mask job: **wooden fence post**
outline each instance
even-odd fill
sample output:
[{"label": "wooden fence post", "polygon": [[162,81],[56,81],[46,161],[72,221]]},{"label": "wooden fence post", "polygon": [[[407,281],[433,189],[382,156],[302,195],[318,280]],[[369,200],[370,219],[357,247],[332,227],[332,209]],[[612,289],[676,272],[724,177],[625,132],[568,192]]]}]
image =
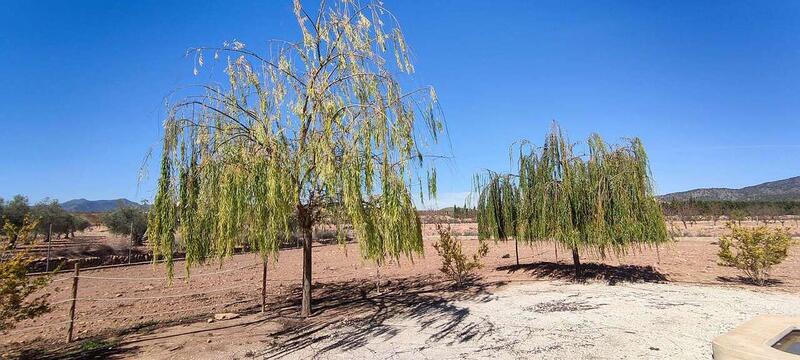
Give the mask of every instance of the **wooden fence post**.
[{"label": "wooden fence post", "polygon": [[48,243],[47,252],[46,272],[49,272],[50,268],[51,251],[51,247],[52,241],[51,243],[52,237],[52,223],[50,223],[48,228],[47,243]]},{"label": "wooden fence post", "polygon": [[73,341],[73,333],[75,313],[76,306],[78,285],[79,275],[79,267],[78,262],[75,262],[74,267],[74,273],[71,292],[71,301],[69,311],[69,319],[67,333],[67,342],[70,343]]},{"label": "wooden fence post", "polygon": [[266,297],[267,275],[267,260],[263,258],[263,263],[262,284],[262,294],[261,308],[261,312],[264,313],[265,312],[266,302]]},{"label": "wooden fence post", "polygon": [[128,255],[128,264],[131,264],[132,248],[133,247],[135,242],[134,239],[134,234],[133,230],[134,228],[134,224],[132,220],[130,230],[130,237]]}]

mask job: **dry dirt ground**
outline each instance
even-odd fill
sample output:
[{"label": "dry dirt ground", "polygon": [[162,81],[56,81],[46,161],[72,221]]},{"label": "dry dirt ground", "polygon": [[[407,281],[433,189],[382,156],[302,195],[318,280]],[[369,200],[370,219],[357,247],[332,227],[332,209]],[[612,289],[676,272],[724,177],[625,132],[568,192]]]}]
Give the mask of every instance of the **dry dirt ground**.
[{"label": "dry dirt ground", "polygon": [[[40,318],[20,323],[17,329],[0,333],[0,353],[40,358],[66,356],[81,357],[194,358],[399,358],[522,357],[545,358],[624,358],[629,351],[631,358],[709,358],[710,339],[757,313],[798,313],[800,309],[800,247],[793,248],[786,262],[774,268],[772,285],[759,289],[742,282],[736,270],[716,265],[717,239],[725,225],[701,222],[684,228],[681,223],[674,226],[682,236],[669,246],[657,249],[640,249],[621,258],[600,259],[590,254],[583,255],[586,283],[573,284],[570,254],[544,242],[531,247],[520,245],[520,266],[515,266],[513,242],[493,244],[475,284],[466,290],[451,289],[438,273],[440,261],[431,245],[435,237],[426,239],[425,257],[384,265],[380,269],[360,259],[357,245],[319,245],[314,248],[315,317],[301,320],[298,315],[301,253],[298,249],[282,250],[279,263],[270,265],[267,312],[259,313],[261,268],[255,255],[237,255],[224,263],[195,268],[187,281],[182,263],[176,263],[176,277],[171,286],[164,278],[164,265],[147,265],[83,271],[79,283],[75,344],[63,346],[71,278],[66,274],[58,275],[50,287],[54,311]],[[477,247],[474,224],[454,224],[453,232],[462,235],[467,254]],[[214,313],[233,312],[243,315],[238,319],[206,322]],[[785,223],[797,234],[797,223]],[[432,226],[426,226],[426,235],[434,234]],[[375,286],[380,277],[380,292]]]}]

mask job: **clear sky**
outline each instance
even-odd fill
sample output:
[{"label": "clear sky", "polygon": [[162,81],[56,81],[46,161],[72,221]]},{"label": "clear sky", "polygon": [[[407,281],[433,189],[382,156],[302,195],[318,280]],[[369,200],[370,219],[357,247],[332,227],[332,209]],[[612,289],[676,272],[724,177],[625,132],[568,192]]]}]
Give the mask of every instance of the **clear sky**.
[{"label": "clear sky", "polygon": [[[436,87],[450,130],[454,160],[439,169],[440,206],[460,202],[470,187],[472,174],[483,169],[508,170],[508,145],[522,137],[540,143],[552,119],[560,122],[574,140],[597,131],[609,140],[630,136],[641,136],[649,153],[659,194],[699,187],[738,187],[800,175],[800,1],[413,1],[385,0],[385,5],[397,15],[415,56],[416,80]],[[194,82],[192,59],[184,57],[186,47],[215,46],[236,38],[249,45],[263,45],[268,38],[298,39],[290,1],[56,1],[2,0],[0,10],[0,196],[6,198],[21,192],[36,201],[46,197],[68,200],[73,198],[106,199],[124,197],[134,200],[153,198],[157,164],[151,164],[150,177],[138,186],[137,173],[149,148],[159,149],[164,96],[177,87]]]}]

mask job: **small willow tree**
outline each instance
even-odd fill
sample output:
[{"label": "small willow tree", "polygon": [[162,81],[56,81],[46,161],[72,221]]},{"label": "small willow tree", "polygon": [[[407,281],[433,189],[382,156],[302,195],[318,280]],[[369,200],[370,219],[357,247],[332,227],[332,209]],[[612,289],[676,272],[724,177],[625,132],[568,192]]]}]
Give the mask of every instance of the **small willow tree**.
[{"label": "small willow tree", "polygon": [[577,276],[580,276],[580,251],[589,251],[604,257],[610,253],[623,256],[630,248],[645,245],[658,245],[670,240],[660,205],[654,195],[647,157],[644,147],[638,138],[629,139],[624,145],[613,146],[606,144],[597,133],[588,138],[585,154],[575,154],[574,147],[555,123],[541,148],[528,147],[527,151],[520,150],[519,173],[514,175],[492,173],[478,177],[479,203],[479,234],[481,238],[505,239],[511,235],[526,242],[555,240],[560,246],[571,250]]},{"label": "small willow tree", "polygon": [[303,238],[303,269],[302,316],[311,315],[312,230],[321,220],[336,224],[342,240],[345,225],[352,226],[363,256],[380,264],[388,257],[412,256],[423,251],[421,225],[412,200],[411,185],[419,186],[419,196],[435,196],[435,169],[429,166],[422,149],[437,142],[444,129],[435,93],[430,87],[403,92],[400,79],[414,72],[405,40],[396,19],[379,2],[338,1],[330,7],[323,2],[313,18],[296,0],[293,9],[302,37],[301,41],[270,41],[268,56],[250,50],[237,40],[220,48],[199,48],[190,50],[197,60],[196,73],[212,52],[214,60],[225,58],[225,84],[204,84],[171,107],[164,126],[163,154],[157,195],[150,213],[148,234],[156,254],[165,257],[172,273],[172,254],[180,246],[186,250],[186,266],[232,255],[236,245],[247,244],[265,259],[277,258],[278,246],[297,229]]}]

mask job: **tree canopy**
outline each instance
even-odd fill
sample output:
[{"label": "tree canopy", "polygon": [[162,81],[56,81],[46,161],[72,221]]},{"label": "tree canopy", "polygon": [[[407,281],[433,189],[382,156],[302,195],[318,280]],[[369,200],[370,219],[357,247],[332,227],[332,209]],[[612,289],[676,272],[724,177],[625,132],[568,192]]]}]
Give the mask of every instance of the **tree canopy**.
[{"label": "tree canopy", "polygon": [[37,203],[33,206],[29,205],[28,198],[22,195],[16,195],[10,202],[6,203],[0,199],[0,223],[4,224],[9,223],[17,229],[25,224],[26,218],[37,225],[33,230],[34,239],[39,234],[48,234],[51,227],[54,234],[61,234],[67,237],[74,234],[75,231],[83,231],[90,225],[89,221],[80,215],[69,213],[60,206],[57,200],[45,199]]},{"label": "tree canopy", "polygon": [[265,258],[277,256],[278,245],[295,230],[289,225],[295,223],[305,239],[303,315],[310,315],[311,233],[314,224],[324,220],[340,225],[350,224],[359,242],[362,256],[380,263],[387,257],[411,256],[423,251],[421,227],[412,199],[411,186],[418,186],[420,198],[436,194],[435,173],[425,149],[438,141],[444,129],[435,92],[430,86],[404,92],[402,82],[414,71],[408,47],[395,17],[378,2],[341,1],[329,6],[324,2],[313,17],[297,0],[293,5],[301,39],[297,41],[270,41],[266,55],[250,49],[236,40],[218,48],[209,47],[190,49],[200,71],[209,57],[224,64],[225,82],[200,84],[170,106],[164,129],[162,163],[157,195],[150,215],[148,233],[156,253],[164,256],[171,268],[172,252],[180,245],[186,249],[186,266],[230,255],[237,244],[248,244]]},{"label": "tree canopy", "polygon": [[578,251],[590,251],[605,257],[609,252],[619,255],[636,245],[656,245],[670,240],[659,202],[654,196],[647,156],[641,141],[637,138],[627,139],[623,145],[607,145],[597,133],[586,140],[586,154],[575,153],[575,144],[570,143],[556,123],[540,149],[527,144],[521,147],[518,163],[519,174],[491,173],[478,177],[479,237],[484,238],[502,238],[513,237],[525,242],[554,240],[563,247],[573,250],[573,258],[579,271]]},{"label": "tree canopy", "polygon": [[52,234],[62,234],[66,237],[73,235],[75,231],[83,231],[90,225],[88,220],[79,215],[69,213],[60,206],[57,200],[44,199],[30,208],[30,212],[32,217],[38,220],[38,226],[36,231],[41,234],[48,234],[52,225]]},{"label": "tree canopy", "polygon": [[146,232],[147,228],[147,212],[142,208],[137,207],[120,205],[117,209],[112,212],[103,214],[101,220],[108,228],[112,233],[120,235],[130,235],[133,230],[133,239],[137,244],[141,243]]}]

